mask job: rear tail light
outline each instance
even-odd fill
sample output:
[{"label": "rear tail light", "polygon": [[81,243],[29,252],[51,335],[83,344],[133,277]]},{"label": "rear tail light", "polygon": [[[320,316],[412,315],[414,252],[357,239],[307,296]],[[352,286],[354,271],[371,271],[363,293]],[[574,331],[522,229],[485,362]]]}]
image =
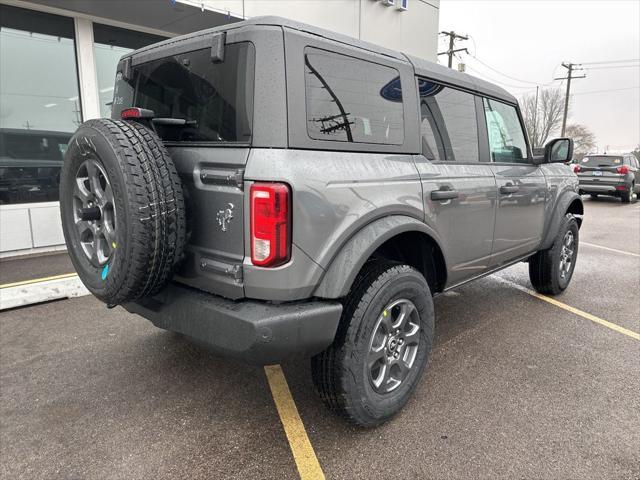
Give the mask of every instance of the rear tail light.
[{"label": "rear tail light", "polygon": [[616,169],[619,174],[627,174],[629,171],[629,167],[625,165],[621,166],[620,166]]},{"label": "rear tail light", "polygon": [[251,259],[254,265],[264,267],[276,267],[289,261],[291,252],[291,221],[290,190],[286,184],[278,183],[256,183],[251,186],[250,193]]},{"label": "rear tail light", "polygon": [[578,173],[582,171],[581,166],[576,164],[576,165],[573,166],[573,169],[574,173]]},{"label": "rear tail light", "polygon": [[628,188],[624,185],[618,185],[614,188],[616,188],[616,190],[626,191],[627,189]]}]

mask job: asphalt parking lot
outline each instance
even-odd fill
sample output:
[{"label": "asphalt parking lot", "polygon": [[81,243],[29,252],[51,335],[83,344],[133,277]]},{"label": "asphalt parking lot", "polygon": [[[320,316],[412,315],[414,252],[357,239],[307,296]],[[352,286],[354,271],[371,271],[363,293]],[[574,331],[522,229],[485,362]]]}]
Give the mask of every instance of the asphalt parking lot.
[{"label": "asphalt parking lot", "polygon": [[[585,199],[586,212],[577,267],[570,290],[557,299],[563,304],[622,328],[616,329],[526,293],[517,286],[529,287],[526,265],[521,264],[436,298],[436,339],[428,370],[411,401],[396,419],[374,431],[352,428],[326,410],[313,392],[308,361],[292,361],[281,365],[312,447],[326,478],[346,479],[357,478],[506,478],[565,479],[640,478],[640,340],[624,332],[640,332],[640,203],[625,206],[615,199]],[[275,478],[298,478],[298,471],[263,369],[217,357],[177,335],[156,329],[148,322],[119,308],[109,310],[90,296],[0,312],[0,477],[5,478]]]}]

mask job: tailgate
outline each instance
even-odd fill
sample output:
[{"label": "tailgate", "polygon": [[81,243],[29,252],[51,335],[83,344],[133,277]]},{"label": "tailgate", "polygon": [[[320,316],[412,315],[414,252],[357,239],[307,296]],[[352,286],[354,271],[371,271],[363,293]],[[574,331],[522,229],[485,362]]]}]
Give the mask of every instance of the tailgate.
[{"label": "tailgate", "polygon": [[621,156],[609,155],[587,155],[578,164],[580,169],[577,173],[581,184],[589,184],[615,185],[623,181],[624,175],[618,171],[618,168],[623,165],[623,159]]},{"label": "tailgate", "polygon": [[183,182],[186,208],[188,241],[185,251],[185,259],[175,279],[185,284],[232,299],[244,297],[242,281],[242,266],[244,255],[244,202],[243,179],[244,169],[249,153],[249,148],[176,147],[169,150]]},{"label": "tailgate", "polygon": [[116,81],[112,117],[119,118],[121,109],[131,106],[149,110],[148,118],[168,149],[183,182],[186,210],[187,243],[184,260],[174,280],[205,291],[233,299],[244,298],[242,267],[244,256],[244,205],[243,174],[253,136],[253,114],[255,63],[255,46],[246,41],[225,43],[223,56],[218,47],[224,43],[224,35],[217,33],[212,36],[199,36],[141,51],[119,63],[131,65],[126,68],[119,66],[122,75]]},{"label": "tailgate", "polygon": [[616,167],[587,167],[581,166],[581,169],[578,175],[580,183],[585,184],[594,184],[615,185],[623,181],[624,175],[619,173],[618,172]]}]

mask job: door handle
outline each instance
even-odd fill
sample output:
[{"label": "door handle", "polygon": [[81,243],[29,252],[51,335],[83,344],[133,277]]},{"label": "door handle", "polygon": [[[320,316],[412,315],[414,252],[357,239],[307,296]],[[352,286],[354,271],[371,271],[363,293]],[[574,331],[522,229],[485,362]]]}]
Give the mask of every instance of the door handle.
[{"label": "door handle", "polygon": [[455,199],[459,197],[459,193],[454,190],[437,190],[431,192],[430,196],[432,200],[437,200],[441,201],[446,200]]},{"label": "door handle", "polygon": [[507,185],[499,187],[499,190],[501,194],[509,194],[516,193],[519,191],[519,187],[516,185]]}]

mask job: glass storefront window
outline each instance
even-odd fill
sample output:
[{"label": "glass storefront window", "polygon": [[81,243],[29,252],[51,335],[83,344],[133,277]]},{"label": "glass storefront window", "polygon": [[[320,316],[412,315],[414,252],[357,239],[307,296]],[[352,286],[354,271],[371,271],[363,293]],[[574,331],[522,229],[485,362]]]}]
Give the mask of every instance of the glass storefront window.
[{"label": "glass storefront window", "polygon": [[77,127],[82,121],[75,53],[73,19],[4,5],[0,5],[0,204],[26,203],[58,200],[59,173],[67,143]]},{"label": "glass storefront window", "polygon": [[94,39],[94,52],[98,81],[100,112],[102,117],[110,117],[117,64],[122,56],[137,49],[166,39],[160,36],[99,24],[93,23]]}]

